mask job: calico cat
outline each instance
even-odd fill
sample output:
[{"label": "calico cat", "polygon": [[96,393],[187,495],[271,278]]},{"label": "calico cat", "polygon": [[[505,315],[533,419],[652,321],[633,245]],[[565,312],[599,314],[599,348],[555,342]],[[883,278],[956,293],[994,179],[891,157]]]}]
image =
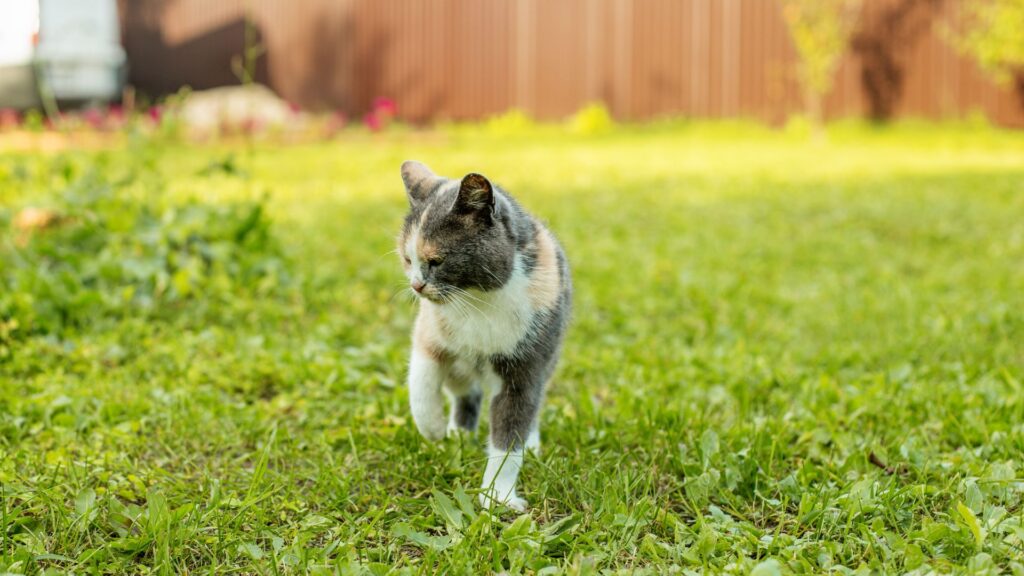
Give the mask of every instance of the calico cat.
[{"label": "calico cat", "polygon": [[[538,418],[547,382],[555,368],[570,315],[572,290],[567,258],[551,232],[526,212],[511,196],[491,184],[486,178],[474,172],[457,181],[438,176],[421,163],[408,161],[400,167],[410,207],[397,243],[405,273],[421,304],[413,333],[408,385],[412,416],[421,434],[429,440],[440,440],[448,434],[475,430],[485,390],[490,391],[490,437],[481,501],[486,507],[498,502],[518,511],[526,510],[526,501],[516,495],[516,484],[525,449],[539,450]],[[444,396],[449,398],[450,414],[446,419]]]}]

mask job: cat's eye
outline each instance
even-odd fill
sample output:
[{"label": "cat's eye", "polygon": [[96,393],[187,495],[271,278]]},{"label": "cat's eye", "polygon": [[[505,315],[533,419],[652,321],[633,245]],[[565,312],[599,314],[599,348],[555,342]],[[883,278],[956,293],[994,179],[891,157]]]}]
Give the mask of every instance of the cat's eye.
[{"label": "cat's eye", "polygon": [[432,268],[439,266],[443,261],[443,258],[438,257],[434,257],[427,260],[428,266]]},{"label": "cat's eye", "polygon": [[406,255],[402,255],[403,259],[406,264],[411,264],[411,259]]}]

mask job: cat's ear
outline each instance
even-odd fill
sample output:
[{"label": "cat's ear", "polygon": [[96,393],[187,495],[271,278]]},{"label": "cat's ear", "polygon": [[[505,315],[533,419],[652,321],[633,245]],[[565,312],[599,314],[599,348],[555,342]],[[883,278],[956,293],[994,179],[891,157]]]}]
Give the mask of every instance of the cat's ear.
[{"label": "cat's ear", "polygon": [[401,167],[401,173],[411,207],[424,201],[437,189],[438,185],[443,179],[435,174],[426,166],[420,162],[412,161],[405,161]]},{"label": "cat's ear", "polygon": [[457,199],[454,206],[456,212],[467,214],[473,213],[485,215],[489,217],[493,215],[495,206],[494,192],[491,183],[482,175],[475,173],[469,173],[461,181]]}]

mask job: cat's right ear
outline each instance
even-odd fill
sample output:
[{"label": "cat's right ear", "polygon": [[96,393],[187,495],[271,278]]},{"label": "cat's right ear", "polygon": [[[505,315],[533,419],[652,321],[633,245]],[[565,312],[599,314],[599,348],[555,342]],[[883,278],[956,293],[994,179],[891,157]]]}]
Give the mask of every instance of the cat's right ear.
[{"label": "cat's right ear", "polygon": [[421,163],[416,161],[405,161],[401,167],[401,174],[406,190],[410,205],[414,207],[428,198],[442,180],[442,178],[433,173],[428,167]]}]

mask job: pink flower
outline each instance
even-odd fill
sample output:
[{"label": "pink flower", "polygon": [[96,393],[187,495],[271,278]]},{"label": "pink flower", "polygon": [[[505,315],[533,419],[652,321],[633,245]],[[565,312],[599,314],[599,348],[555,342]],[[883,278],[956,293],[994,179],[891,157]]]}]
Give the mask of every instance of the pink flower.
[{"label": "pink flower", "polygon": [[160,124],[162,117],[162,109],[160,105],[155,105],[150,107],[147,111],[148,118],[151,120],[153,124]]},{"label": "pink flower", "polygon": [[379,131],[383,127],[383,123],[382,119],[378,113],[374,110],[366,114],[364,121],[366,125],[371,131],[375,132]]},{"label": "pink flower", "polygon": [[393,100],[385,97],[378,97],[373,100],[371,110],[366,115],[364,120],[369,129],[376,132],[386,128],[391,119],[396,115],[397,108]]},{"label": "pink flower", "polygon": [[288,105],[290,110],[293,115],[297,115],[301,112],[301,108],[297,103],[293,102],[288,102]]},{"label": "pink flower", "polygon": [[384,97],[377,97],[373,103],[373,110],[379,114],[381,114],[390,117],[394,116],[397,112],[397,108],[394,101],[392,99]]},{"label": "pink flower", "polygon": [[21,119],[19,112],[17,110],[10,108],[0,109],[0,129],[4,129],[15,128],[19,126]]},{"label": "pink flower", "polygon": [[122,106],[118,105],[112,105],[107,108],[104,128],[112,130],[117,130],[123,128],[126,122],[125,112]]},{"label": "pink flower", "polygon": [[89,127],[93,129],[100,129],[103,125],[104,119],[102,113],[97,108],[88,108],[81,114],[82,118]]}]

